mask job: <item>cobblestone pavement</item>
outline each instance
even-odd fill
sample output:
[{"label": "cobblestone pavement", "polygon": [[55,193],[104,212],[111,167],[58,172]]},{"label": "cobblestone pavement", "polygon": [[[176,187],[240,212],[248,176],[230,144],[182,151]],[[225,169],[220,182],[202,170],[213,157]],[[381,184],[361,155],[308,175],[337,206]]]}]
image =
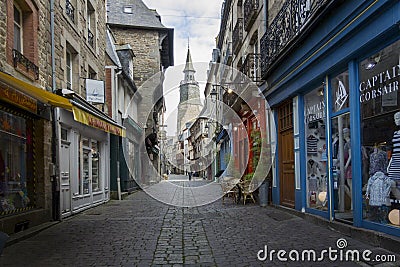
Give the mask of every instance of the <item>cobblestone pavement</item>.
[{"label": "cobblestone pavement", "polygon": [[[281,249],[287,251],[296,250],[301,252],[305,249],[316,249],[318,258],[322,250],[331,248],[338,250],[336,241],[340,238],[345,238],[348,246],[341,251],[356,250],[362,251],[368,249],[373,252],[371,258],[378,254],[383,255],[393,254],[388,251],[368,245],[339,233],[311,223],[284,211],[269,207],[263,208],[253,204],[235,204],[227,198],[224,205],[220,200],[205,206],[186,208],[169,206],[157,201],[141,191],[133,194],[123,201],[113,201],[78,214],[30,238],[5,248],[0,260],[0,266],[208,266],[370,266],[374,264],[378,266],[400,266],[400,258],[397,254],[397,262],[384,265],[378,263],[329,261],[327,253],[323,262],[280,262],[275,251],[273,260],[258,261],[257,256],[258,252],[268,246],[268,252]],[[175,181],[188,188],[204,183],[203,181]],[[296,256],[294,251],[292,257]]]}]

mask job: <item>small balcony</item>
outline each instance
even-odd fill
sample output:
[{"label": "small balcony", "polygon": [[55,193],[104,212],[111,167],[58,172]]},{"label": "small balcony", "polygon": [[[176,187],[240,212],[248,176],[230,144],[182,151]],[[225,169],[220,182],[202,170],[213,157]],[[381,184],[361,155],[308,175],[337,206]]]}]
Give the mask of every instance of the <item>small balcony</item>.
[{"label": "small balcony", "polygon": [[262,81],[261,72],[261,54],[249,53],[245,58],[245,60],[240,70],[245,75],[254,82],[258,82]]},{"label": "small balcony", "polygon": [[66,14],[74,23],[75,21],[75,9],[74,7],[69,0],[66,0]]},{"label": "small balcony", "polygon": [[13,60],[14,68],[18,69],[22,71],[36,80],[40,79],[39,78],[39,67],[37,66],[27,58],[20,52],[14,49],[12,50],[13,56]]},{"label": "small balcony", "polygon": [[276,63],[283,54],[288,52],[289,49],[299,37],[303,35],[306,30],[315,22],[317,18],[323,16],[322,12],[327,5],[335,1],[329,0],[307,0],[303,1],[295,0],[287,0],[283,5],[281,9],[276,16],[261,39],[261,73],[263,78],[268,74],[272,65]]},{"label": "small balcony", "polygon": [[259,0],[246,0],[244,4],[244,26],[246,31],[249,31],[251,28],[257,17],[259,6]]},{"label": "small balcony", "polygon": [[236,54],[238,53],[242,44],[243,36],[243,18],[238,18],[238,19],[234,28],[232,36],[232,39],[233,53]]}]

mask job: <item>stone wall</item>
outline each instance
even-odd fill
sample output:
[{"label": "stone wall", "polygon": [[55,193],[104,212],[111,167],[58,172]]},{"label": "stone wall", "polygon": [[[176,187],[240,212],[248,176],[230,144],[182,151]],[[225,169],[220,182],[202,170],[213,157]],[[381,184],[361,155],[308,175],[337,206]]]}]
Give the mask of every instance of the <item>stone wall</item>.
[{"label": "stone wall", "polygon": [[[93,69],[97,74],[96,79],[105,81],[105,50],[106,46],[105,42],[106,38],[105,7],[105,0],[78,0],[75,9],[75,17],[74,21],[66,15],[65,4],[65,0],[56,1],[55,11],[56,10],[55,20],[56,74],[56,80],[57,88],[66,88],[66,63],[65,58],[67,47],[69,47],[77,53],[74,61],[73,90],[86,99],[85,79],[89,74],[89,67]],[[95,10],[96,24],[91,30],[94,34],[94,48],[88,43],[87,1],[89,1]]]}]

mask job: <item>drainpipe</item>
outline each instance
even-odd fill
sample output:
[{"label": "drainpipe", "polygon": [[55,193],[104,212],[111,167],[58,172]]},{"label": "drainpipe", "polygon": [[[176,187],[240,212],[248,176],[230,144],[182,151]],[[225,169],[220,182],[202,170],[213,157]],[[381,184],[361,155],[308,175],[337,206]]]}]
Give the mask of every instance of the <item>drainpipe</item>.
[{"label": "drainpipe", "polygon": [[264,0],[264,6],[263,4],[264,8],[263,6],[264,12],[264,22],[265,32],[267,31],[268,25],[268,0]]},{"label": "drainpipe", "polygon": [[[52,154],[52,161],[49,170],[51,179],[52,187],[52,217],[54,221],[60,220],[60,198],[59,175],[59,154],[60,130],[58,126],[58,108],[52,107],[52,113],[51,111],[52,119],[52,140],[51,144]],[[51,58],[52,80],[52,92],[54,93],[56,90],[56,82],[55,59],[55,50],[54,17],[54,0],[50,0],[50,13],[51,47]]]}]

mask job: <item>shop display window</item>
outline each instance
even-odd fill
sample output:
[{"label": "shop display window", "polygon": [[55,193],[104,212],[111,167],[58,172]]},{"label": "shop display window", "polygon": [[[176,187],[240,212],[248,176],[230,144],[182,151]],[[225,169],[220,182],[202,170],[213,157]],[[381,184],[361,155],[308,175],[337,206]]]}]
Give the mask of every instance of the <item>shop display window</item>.
[{"label": "shop display window", "polygon": [[359,86],[361,113],[362,168],[363,196],[363,219],[377,223],[399,226],[400,204],[400,99],[399,94],[400,70],[400,41],[397,41],[360,62],[359,67]]},{"label": "shop display window", "polygon": [[91,139],[84,137],[80,137],[78,159],[79,157],[79,172],[78,189],[79,195],[86,195],[95,192],[101,191],[100,160],[100,149],[99,151],[100,144],[97,140]]},{"label": "shop display window", "polygon": [[100,158],[99,147],[98,141],[93,140],[91,141],[92,145],[91,155],[92,163],[92,188],[93,192],[100,191],[99,169],[99,162]]},{"label": "shop display window", "polygon": [[19,116],[0,110],[0,211],[8,214],[24,210],[32,205],[33,191],[33,177],[27,177],[27,175],[32,173],[33,156],[32,149],[33,145],[32,134],[32,128],[27,127],[30,121]]},{"label": "shop display window", "polygon": [[326,141],[326,118],[324,96],[324,89],[322,85],[304,96],[305,113],[304,115],[305,121],[306,159],[306,177],[307,199],[307,206],[310,208],[316,208],[322,210],[327,210],[327,163],[328,159]]}]

